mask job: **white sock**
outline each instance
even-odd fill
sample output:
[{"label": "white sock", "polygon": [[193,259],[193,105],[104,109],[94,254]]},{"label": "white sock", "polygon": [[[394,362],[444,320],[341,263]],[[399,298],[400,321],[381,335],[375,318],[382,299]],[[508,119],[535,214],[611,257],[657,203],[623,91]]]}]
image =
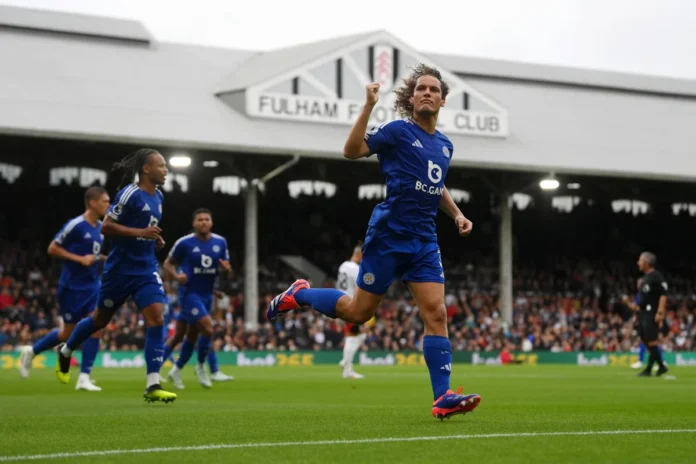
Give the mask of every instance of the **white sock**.
[{"label": "white sock", "polygon": [[78,380],[78,382],[89,382],[90,378],[90,375],[86,373],[82,373],[82,371],[79,375]]},{"label": "white sock", "polygon": [[355,355],[360,346],[360,342],[359,337],[352,336],[345,338],[344,347],[344,374],[349,374],[353,372],[353,363]]},{"label": "white sock", "polygon": [[69,349],[66,343],[61,349],[61,353],[66,357],[71,357],[73,352],[73,350]]},{"label": "white sock", "polygon": [[148,388],[153,385],[161,383],[160,382],[159,373],[157,372],[155,373],[148,373],[147,376],[147,388]]}]

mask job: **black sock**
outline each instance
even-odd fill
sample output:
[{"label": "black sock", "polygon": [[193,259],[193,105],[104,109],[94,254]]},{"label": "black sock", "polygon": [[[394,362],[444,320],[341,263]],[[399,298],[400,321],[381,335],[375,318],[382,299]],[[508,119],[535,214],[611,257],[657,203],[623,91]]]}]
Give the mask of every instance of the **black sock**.
[{"label": "black sock", "polygon": [[657,361],[659,368],[663,369],[664,367],[663,361],[661,355],[657,346],[651,346],[649,347],[650,355],[650,368],[652,368],[653,363]]}]

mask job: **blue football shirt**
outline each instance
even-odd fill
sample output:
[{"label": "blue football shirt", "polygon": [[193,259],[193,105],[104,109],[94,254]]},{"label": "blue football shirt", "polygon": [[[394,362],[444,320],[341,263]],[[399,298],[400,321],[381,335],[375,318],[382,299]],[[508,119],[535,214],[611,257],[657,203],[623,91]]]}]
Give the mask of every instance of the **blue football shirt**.
[{"label": "blue football shirt", "polygon": [[444,190],[445,180],[453,153],[453,145],[447,136],[437,131],[432,135],[410,120],[395,120],[368,130],[364,136],[371,154],[377,154],[381,173],[385,176],[386,188],[386,200],[375,207],[369,225],[378,229],[387,229],[399,235],[428,239],[436,237],[435,219]]},{"label": "blue football shirt", "polygon": [[[157,189],[153,195],[139,188],[137,184],[133,183],[120,190],[107,214],[112,220],[126,227],[142,229],[152,226],[158,226],[162,217],[163,194]],[[104,273],[115,271],[120,274],[129,275],[146,275],[158,272],[158,264],[155,253],[156,249],[156,241],[139,237],[112,236],[112,249],[106,260]]]},{"label": "blue football shirt", "polygon": [[180,298],[182,299],[189,294],[194,294],[205,298],[212,297],[215,281],[219,269],[220,259],[229,260],[229,252],[226,239],[218,234],[211,234],[208,240],[202,240],[194,234],[189,234],[177,240],[170,251],[169,255],[179,266],[179,271],[187,274],[187,282],[179,287]]},{"label": "blue football shirt", "polygon": [[[101,220],[95,226],[85,220],[84,216],[80,215],[67,222],[59,231],[54,238],[55,242],[70,253],[82,256],[93,254],[99,256],[103,243],[103,236],[100,231],[101,227]],[[69,260],[64,260],[58,287],[76,290],[85,290],[97,288],[100,283],[100,262],[96,261],[91,266],[87,267]]]}]

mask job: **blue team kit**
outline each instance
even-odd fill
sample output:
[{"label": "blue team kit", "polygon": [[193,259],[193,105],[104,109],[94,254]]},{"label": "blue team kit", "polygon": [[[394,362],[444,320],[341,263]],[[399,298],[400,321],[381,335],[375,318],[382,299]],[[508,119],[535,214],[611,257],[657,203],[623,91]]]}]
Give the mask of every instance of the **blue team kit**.
[{"label": "blue team kit", "polygon": [[[112,240],[112,249],[105,263],[98,300],[98,307],[110,310],[116,310],[131,296],[140,311],[153,303],[167,303],[155,253],[156,241],[137,237],[114,236]],[[114,221],[124,226],[140,229],[158,225],[162,216],[163,194],[158,190],[151,194],[139,188],[137,184],[130,184],[117,193],[114,203],[106,214]]]},{"label": "blue team kit", "polygon": [[[61,316],[65,322],[74,324],[95,310],[100,283],[100,266],[99,261],[95,261],[91,266],[86,267],[79,263],[68,260],[64,260],[59,282],[57,295]],[[84,216],[80,215],[67,222],[55,236],[54,241],[68,252],[82,256],[94,254],[100,255],[104,238],[100,231],[101,227],[101,220],[95,226],[85,220]]]},{"label": "blue team kit", "polygon": [[406,282],[433,282],[444,283],[444,273],[437,241],[435,220],[445,186],[445,180],[453,152],[453,144],[445,135],[437,131],[432,135],[410,120],[395,120],[369,130],[364,137],[372,155],[377,153],[380,171],[384,175],[387,189],[387,199],[374,208],[363,247],[363,257],[356,285],[372,294],[384,294],[394,280],[400,279]]},{"label": "blue team kit", "polygon": [[208,240],[201,240],[192,233],[177,240],[171,250],[169,255],[179,266],[179,271],[187,275],[187,282],[179,286],[179,299],[181,310],[178,316],[178,320],[192,324],[196,323],[211,312],[213,300],[214,284],[218,271],[220,259],[229,260],[229,252],[226,240],[217,234],[211,234]]}]

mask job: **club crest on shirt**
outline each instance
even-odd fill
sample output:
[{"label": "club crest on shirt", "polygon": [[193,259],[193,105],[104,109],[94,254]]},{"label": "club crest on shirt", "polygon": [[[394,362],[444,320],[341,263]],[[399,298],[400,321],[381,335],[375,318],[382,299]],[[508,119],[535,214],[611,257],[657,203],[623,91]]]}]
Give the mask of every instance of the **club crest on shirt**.
[{"label": "club crest on shirt", "polygon": [[449,158],[450,157],[450,153],[448,148],[447,146],[443,146],[442,150],[444,155]]},{"label": "club crest on shirt", "polygon": [[218,253],[220,251],[220,247],[218,245],[214,245],[213,248],[212,248],[215,253]]},{"label": "club crest on shirt", "polygon": [[363,282],[367,285],[371,285],[375,282],[375,278],[374,274],[370,273],[366,273],[363,277]]}]

